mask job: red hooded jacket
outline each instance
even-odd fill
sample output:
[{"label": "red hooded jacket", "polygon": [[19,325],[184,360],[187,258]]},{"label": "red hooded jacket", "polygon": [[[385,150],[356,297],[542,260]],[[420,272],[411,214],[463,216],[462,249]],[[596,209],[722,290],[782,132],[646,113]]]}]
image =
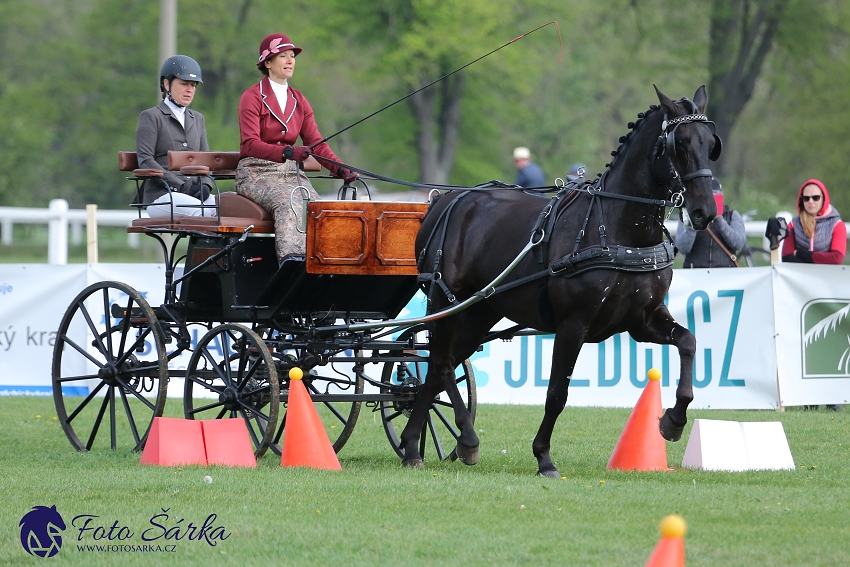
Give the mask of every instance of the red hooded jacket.
[{"label": "red hooded jacket", "polygon": [[[813,251],[812,262],[816,264],[841,264],[846,253],[847,235],[846,227],[840,218],[834,224],[828,251],[815,251],[814,246],[815,240],[820,240],[817,236],[817,230],[822,226],[820,220],[830,216],[839,216],[836,210],[831,206],[829,194],[824,184],[817,179],[810,179],[801,185],[798,193],[797,206],[798,214],[803,210],[802,197],[803,188],[811,184],[817,185],[823,193],[823,204],[817,215],[818,222],[816,222],[815,233],[811,239],[806,239],[804,234],[801,234],[803,240],[808,240],[808,249]],[[799,215],[788,224],[788,233],[783,243],[782,255],[794,254],[797,247],[797,236],[794,221],[799,219]]]}]

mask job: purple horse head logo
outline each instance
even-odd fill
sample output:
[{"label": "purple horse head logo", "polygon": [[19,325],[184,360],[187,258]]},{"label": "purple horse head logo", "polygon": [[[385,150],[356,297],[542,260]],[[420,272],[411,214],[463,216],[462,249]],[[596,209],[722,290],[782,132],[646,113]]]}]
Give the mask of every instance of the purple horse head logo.
[{"label": "purple horse head logo", "polygon": [[57,554],[62,546],[61,532],[66,529],[66,524],[54,505],[50,507],[42,506],[36,506],[21,519],[20,523],[21,531],[20,536],[22,545],[29,554],[41,557],[51,557]]}]

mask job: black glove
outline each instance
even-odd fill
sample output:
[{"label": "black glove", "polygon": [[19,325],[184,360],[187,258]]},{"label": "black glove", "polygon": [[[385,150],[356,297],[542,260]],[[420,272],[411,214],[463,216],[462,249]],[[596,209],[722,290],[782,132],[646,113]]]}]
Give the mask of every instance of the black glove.
[{"label": "black glove", "polygon": [[776,217],[768,219],[766,227],[765,236],[770,241],[770,249],[775,251],[779,246],[779,242],[785,238],[787,234],[787,223],[784,218]]},{"label": "black glove", "polygon": [[298,162],[302,162],[314,153],[310,147],[304,146],[294,146],[288,145],[284,147],[282,154],[284,158]]},{"label": "black glove", "polygon": [[813,252],[807,249],[797,249],[795,253],[800,262],[807,263],[813,263],[813,257],[812,259]]},{"label": "black glove", "polygon": [[337,171],[337,176],[344,180],[344,185],[351,185],[358,177],[357,172],[352,171],[345,168],[340,167]]},{"label": "black glove", "polygon": [[211,193],[211,187],[207,184],[202,182],[201,177],[195,177],[185,182],[181,188],[181,192],[197,199],[204,203]]}]

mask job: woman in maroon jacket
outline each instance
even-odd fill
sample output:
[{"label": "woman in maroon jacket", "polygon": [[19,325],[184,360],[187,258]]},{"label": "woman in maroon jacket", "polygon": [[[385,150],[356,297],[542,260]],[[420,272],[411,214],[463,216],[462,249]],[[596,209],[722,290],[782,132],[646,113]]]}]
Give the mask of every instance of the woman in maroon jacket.
[{"label": "woman in maroon jacket", "polygon": [[[303,199],[303,191],[295,187],[305,187],[311,199],[319,199],[309,180],[297,166],[312,154],[341,162],[326,143],[315,145],[322,140],[310,104],[301,92],[289,86],[288,81],[293,76],[296,56],[303,50],[294,45],[285,34],[271,34],[261,42],[257,67],[264,76],[261,81],[243,92],[238,108],[241,139],[240,158],[236,173],[236,192],[248,197],[272,213],[275,219],[276,251],[279,262],[288,255],[304,255],[306,246],[305,235],[296,231],[297,220],[293,210],[301,211]],[[348,184],[355,180],[358,174],[319,159],[322,164]],[[299,136],[304,146],[295,146]]]}]

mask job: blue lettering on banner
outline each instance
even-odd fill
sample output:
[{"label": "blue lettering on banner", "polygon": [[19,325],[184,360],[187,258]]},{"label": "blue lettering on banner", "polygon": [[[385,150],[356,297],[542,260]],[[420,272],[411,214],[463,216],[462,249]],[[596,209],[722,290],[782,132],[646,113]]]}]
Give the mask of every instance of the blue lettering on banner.
[{"label": "blue lettering on banner", "polygon": [[[745,387],[745,380],[741,379],[732,380],[728,377],[740,315],[743,299],[744,290],[718,290],[718,298],[730,297],[734,299],[733,311],[726,342],[718,385],[722,387]],[[704,291],[700,290],[693,293],[688,299],[686,309],[687,315],[688,329],[696,335],[695,303],[699,300],[702,306],[702,323],[711,323],[710,304],[709,295]],[[693,372],[693,385],[698,388],[703,388],[709,385],[712,379],[712,352],[711,348],[704,348],[704,376],[699,379],[696,361],[694,359]]]},{"label": "blue lettering on banner", "polygon": [[5,283],[0,283],[0,295],[4,295],[8,293],[12,293],[13,291],[13,286],[4,282]]},{"label": "blue lettering on banner", "polygon": [[598,387],[612,387],[619,383],[621,375],[621,336],[618,334],[612,337],[613,347],[613,358],[614,364],[613,375],[611,379],[606,378],[606,341],[598,343]]},{"label": "blue lettering on banner", "polygon": [[744,290],[718,290],[718,297],[733,297],[735,300],[733,308],[733,312],[726,345],[719,383],[719,387],[745,387],[745,379],[731,380],[728,378],[732,355],[738,327],[743,300]]},{"label": "blue lettering on banner", "polygon": [[[520,339],[520,362],[519,377],[515,378],[512,373],[513,367],[511,360],[504,360],[504,377],[507,385],[514,388],[520,388],[525,384],[528,378],[528,350],[529,346],[528,336],[522,336]],[[535,387],[548,388],[549,382],[549,378],[544,378],[543,373],[543,361],[544,341],[554,341],[556,335],[549,334],[545,335],[534,335],[535,339],[534,346],[535,350],[533,383]],[[590,379],[579,379],[570,377],[570,387],[590,387]]]},{"label": "blue lettering on banner", "polygon": [[[49,397],[53,395],[53,386],[19,385],[2,385],[0,388],[0,396],[22,396],[45,397]],[[62,391],[64,396],[87,396],[89,393],[89,388],[85,386],[63,386]]]},{"label": "blue lettering on banner", "polygon": [[512,360],[505,360],[504,365],[504,377],[507,385],[514,388],[518,388],[524,385],[527,379],[528,345],[528,337],[523,335],[520,339],[520,370],[518,379],[514,379],[512,375]]}]

